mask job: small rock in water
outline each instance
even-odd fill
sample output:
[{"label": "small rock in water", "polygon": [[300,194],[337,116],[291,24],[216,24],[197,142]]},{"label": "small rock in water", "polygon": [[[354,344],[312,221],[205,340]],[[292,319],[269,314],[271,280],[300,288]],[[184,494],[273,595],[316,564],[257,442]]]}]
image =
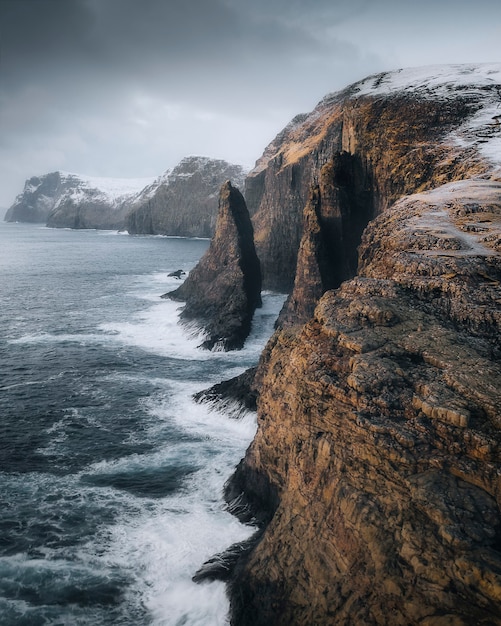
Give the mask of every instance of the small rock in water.
[{"label": "small rock in water", "polygon": [[177,270],[172,272],[171,271],[168,275],[168,277],[174,277],[180,280],[181,276],[185,275],[186,272],[184,270],[180,269]]}]

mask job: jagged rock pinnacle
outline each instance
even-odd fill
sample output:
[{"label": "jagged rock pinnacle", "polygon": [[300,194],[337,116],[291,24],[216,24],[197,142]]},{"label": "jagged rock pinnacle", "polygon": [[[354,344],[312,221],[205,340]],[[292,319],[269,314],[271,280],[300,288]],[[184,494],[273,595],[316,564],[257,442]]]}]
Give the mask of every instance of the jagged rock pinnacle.
[{"label": "jagged rock pinnacle", "polygon": [[241,348],[250,331],[252,318],[255,308],[261,305],[261,274],[259,261],[254,248],[253,229],[244,199],[241,193],[227,181],[222,186],[219,199],[219,209],[215,234],[206,253],[181,286],[177,290],[165,295],[170,298],[187,302],[180,317],[187,322],[193,322],[203,328],[206,334],[206,338],[202,346],[210,349],[216,348],[227,350]]}]

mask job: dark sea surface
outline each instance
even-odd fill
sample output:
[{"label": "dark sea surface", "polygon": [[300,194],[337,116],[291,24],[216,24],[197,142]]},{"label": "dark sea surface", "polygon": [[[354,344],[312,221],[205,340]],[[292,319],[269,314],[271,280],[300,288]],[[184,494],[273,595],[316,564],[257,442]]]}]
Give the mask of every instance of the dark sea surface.
[{"label": "dark sea surface", "polygon": [[256,316],[251,337],[243,351],[231,353],[201,351],[199,338],[189,336],[178,324],[179,304],[158,297],[181,283],[167,274],[176,269],[190,270],[209,245],[206,240],[159,237],[132,237],[114,232],[56,230],[33,225],[0,223],[0,625],[5,626],[150,625],[220,626],[226,623],[227,605],[223,583],[195,585],[190,578],[205,559],[250,535],[253,529],[243,526],[223,509],[222,488],[255,433],[255,417],[251,412],[238,421],[193,402],[191,395],[256,363],[284,298],[278,294],[264,294],[264,306]]}]

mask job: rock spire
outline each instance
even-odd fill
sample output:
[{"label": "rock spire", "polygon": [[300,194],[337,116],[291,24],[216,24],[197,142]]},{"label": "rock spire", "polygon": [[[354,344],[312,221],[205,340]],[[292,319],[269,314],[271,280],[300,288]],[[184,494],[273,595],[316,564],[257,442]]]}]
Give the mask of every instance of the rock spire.
[{"label": "rock spire", "polygon": [[261,277],[260,264],[255,251],[252,225],[244,198],[237,188],[228,181],[222,185],[219,198],[219,208],[215,234],[206,253],[179,288],[165,295],[165,297],[186,302],[180,318],[186,322],[195,324],[204,330],[206,337],[202,345],[206,348],[228,350],[241,348],[250,331],[253,314],[256,308],[261,305]]}]

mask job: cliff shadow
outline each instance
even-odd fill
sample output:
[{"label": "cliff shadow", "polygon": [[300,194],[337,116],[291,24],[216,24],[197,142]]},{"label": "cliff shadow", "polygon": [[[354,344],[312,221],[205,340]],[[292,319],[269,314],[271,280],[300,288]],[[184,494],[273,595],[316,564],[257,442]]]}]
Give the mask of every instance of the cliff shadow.
[{"label": "cliff shadow", "polygon": [[371,174],[359,155],[342,151],[335,154],[332,160],[323,166],[320,172],[318,182],[311,186],[308,200],[303,213],[303,231],[299,248],[293,289],[287,300],[277,321],[276,327],[290,326],[305,323],[313,314],[317,302],[326,291],[337,288],[345,281],[356,275],[358,270],[358,248],[361,242],[362,234],[368,224],[375,215],[375,201]]}]

